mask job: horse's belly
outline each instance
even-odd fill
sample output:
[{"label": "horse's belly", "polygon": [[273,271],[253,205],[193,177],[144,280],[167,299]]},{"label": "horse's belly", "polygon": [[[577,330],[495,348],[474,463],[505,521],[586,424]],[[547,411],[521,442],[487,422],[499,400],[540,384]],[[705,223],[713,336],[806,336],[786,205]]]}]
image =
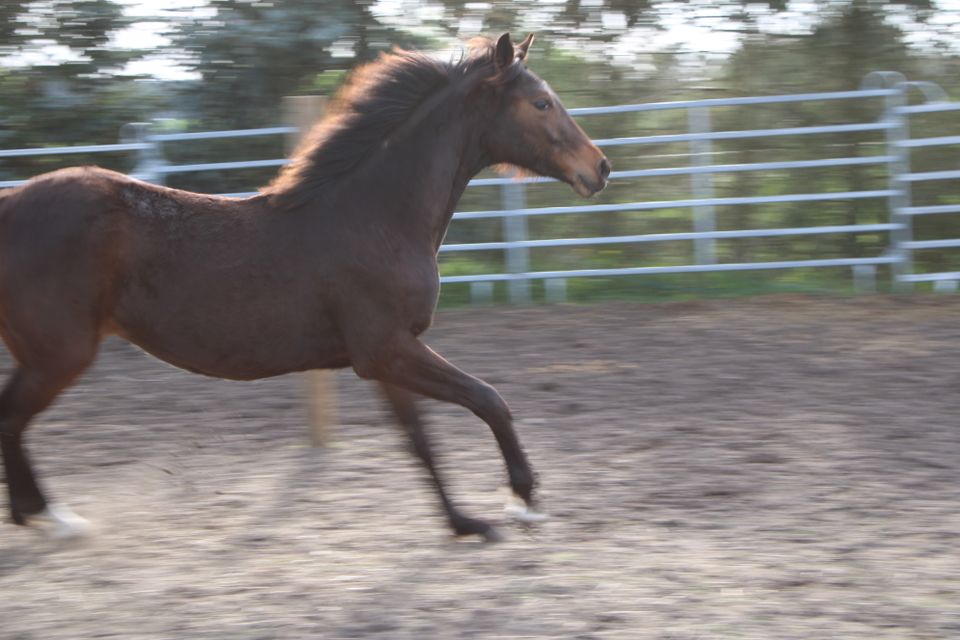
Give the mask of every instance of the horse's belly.
[{"label": "horse's belly", "polygon": [[159,359],[186,370],[214,377],[248,380],[319,368],[338,368],[350,364],[334,326],[320,317],[305,318],[302,311],[297,314],[284,314],[280,308],[273,314],[254,314],[240,307],[231,312],[225,310],[207,314],[185,313],[178,315],[159,310],[155,313],[117,313],[115,332]]}]

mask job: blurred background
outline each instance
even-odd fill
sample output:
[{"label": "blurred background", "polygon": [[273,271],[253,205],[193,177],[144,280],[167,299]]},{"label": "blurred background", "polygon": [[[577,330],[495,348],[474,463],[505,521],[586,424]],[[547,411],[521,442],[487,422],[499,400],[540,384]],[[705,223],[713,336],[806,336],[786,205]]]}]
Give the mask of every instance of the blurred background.
[{"label": "blurred background", "polygon": [[[229,130],[284,125],[283,97],[334,93],[350,68],[394,46],[423,49],[454,60],[473,35],[538,33],[530,66],[553,86],[569,108],[859,89],[869,73],[883,69],[939,85],[948,97],[960,94],[960,1],[952,0],[889,3],[872,0],[736,2],[617,0],[482,2],[271,0],[4,0],[0,14],[0,150],[112,143],[126,123],[147,122],[153,132]],[[588,300],[610,297],[682,297],[780,291],[849,291],[853,284],[850,268],[786,270],[580,278],[566,282],[565,299]],[[715,198],[832,191],[847,192],[885,189],[889,178],[886,165],[853,164],[797,171],[771,170],[717,175],[709,186]],[[890,204],[883,198],[716,207],[714,227],[719,230],[873,224],[890,221]],[[831,157],[863,158],[887,153],[882,130],[827,135],[716,140],[710,148],[710,164],[758,163]],[[718,263],[881,256],[890,242],[887,231],[716,240],[710,247]],[[710,111],[714,131],[875,122],[885,116],[883,99],[718,107]],[[522,234],[531,239],[641,235],[692,231],[690,207],[530,217]],[[695,248],[689,241],[536,248],[524,255],[524,270],[601,269],[692,264]],[[284,157],[289,141],[278,135],[183,142],[163,146],[164,162],[181,164]],[[636,111],[580,119],[595,140],[688,132],[688,113],[681,111]],[[13,182],[62,166],[89,162],[130,173],[139,161],[129,152],[0,158],[0,181]],[[595,201],[599,204],[681,200],[697,196],[690,174],[617,181]],[[171,186],[212,193],[247,193],[268,182],[277,167],[170,173],[165,182]],[[690,165],[691,146],[684,141],[606,148],[619,172]],[[504,272],[503,250],[442,253],[441,266],[447,277]],[[500,242],[509,231],[501,218],[457,221],[447,243]],[[563,185],[544,183],[527,186],[519,206],[534,207],[574,204],[575,199]],[[914,198],[935,205],[960,204],[956,180],[938,180],[915,187]],[[950,216],[927,216],[915,222],[916,239],[960,237],[960,225]],[[913,171],[957,169],[956,145],[926,149],[914,159]],[[463,211],[507,208],[501,188],[471,188],[459,206]],[[957,135],[955,112],[927,116],[911,132],[915,137]],[[947,271],[960,269],[953,251],[925,251],[920,270]],[[444,289],[444,304],[463,304],[477,294],[467,283],[452,283]],[[487,293],[495,300],[509,297],[502,281]],[[533,281],[531,297],[545,297],[543,281]],[[890,281],[882,264],[875,279],[883,289]]]}]

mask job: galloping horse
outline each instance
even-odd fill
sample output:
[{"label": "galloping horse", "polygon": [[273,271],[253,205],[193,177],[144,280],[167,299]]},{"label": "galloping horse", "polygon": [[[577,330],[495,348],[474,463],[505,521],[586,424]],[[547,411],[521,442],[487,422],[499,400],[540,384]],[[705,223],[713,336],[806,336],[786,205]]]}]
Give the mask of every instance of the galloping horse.
[{"label": "galloping horse", "polygon": [[174,366],[213,377],[249,380],[304,370],[352,367],[359,377],[377,381],[430,474],[454,534],[496,537],[489,523],[462,515],[447,496],[432,457],[415,402],[419,395],[464,406],[488,424],[501,449],[520,516],[533,517],[534,475],[515,434],[509,408],[493,387],[451,365],[417,338],[430,325],[439,291],[437,253],[456,205],[470,178],[489,165],[506,164],[564,181],[585,198],[605,187],[611,164],[566,112],[549,86],[525,67],[532,34],[516,46],[506,33],[495,42],[479,39],[460,62],[442,62],[416,52],[394,51],[357,70],[339,94],[332,111],[272,183],[247,200],[202,195],[149,184],[97,167],[69,168],[38,176],[23,186],[0,193],[0,332],[17,365],[0,398],[0,437],[12,518],[17,525],[44,520],[63,536],[80,533],[86,521],[45,499],[22,445],[26,425],[91,364],[104,337],[115,334]]}]

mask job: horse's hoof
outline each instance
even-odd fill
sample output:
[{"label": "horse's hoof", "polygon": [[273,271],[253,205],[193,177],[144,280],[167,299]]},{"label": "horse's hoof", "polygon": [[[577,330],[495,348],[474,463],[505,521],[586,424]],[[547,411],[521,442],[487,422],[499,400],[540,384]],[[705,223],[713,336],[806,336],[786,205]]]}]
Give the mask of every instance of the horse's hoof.
[{"label": "horse's hoof", "polygon": [[504,510],[508,516],[520,522],[527,524],[534,524],[546,521],[548,519],[548,515],[542,512],[537,511],[521,498],[512,493],[508,498]]},{"label": "horse's hoof", "polygon": [[470,518],[462,518],[457,520],[453,527],[455,535],[459,538],[463,538],[471,536],[478,536],[486,542],[499,542],[503,539],[496,529],[484,521]]},{"label": "horse's hoof", "polygon": [[503,542],[505,538],[503,536],[495,527],[490,526],[481,535],[485,543],[498,543]]},{"label": "horse's hoof", "polygon": [[44,511],[27,516],[27,524],[37,527],[52,539],[61,540],[66,540],[82,538],[88,536],[93,530],[92,524],[87,520],[79,516],[64,505],[50,504]]}]

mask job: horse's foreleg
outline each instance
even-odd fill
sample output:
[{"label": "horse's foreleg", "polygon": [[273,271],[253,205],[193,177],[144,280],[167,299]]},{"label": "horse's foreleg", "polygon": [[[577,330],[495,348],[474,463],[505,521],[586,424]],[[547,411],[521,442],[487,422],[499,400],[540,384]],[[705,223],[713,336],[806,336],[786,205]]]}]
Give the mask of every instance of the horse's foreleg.
[{"label": "horse's foreleg", "polygon": [[0,396],[0,444],[5,470],[11,516],[14,522],[21,525],[36,523],[49,529],[52,535],[59,537],[68,537],[81,535],[87,532],[89,524],[62,506],[49,504],[40,488],[23,446],[23,435],[33,416],[44,409],[74,376],[52,376],[29,370],[20,369],[14,373]]},{"label": "horse's foreleg", "polygon": [[354,356],[354,368],[361,377],[376,379],[434,399],[455,403],[467,408],[489,425],[498,443],[505,461],[513,492],[523,502],[523,508],[511,507],[511,512],[516,518],[532,521],[542,519],[532,508],[535,478],[513,428],[509,407],[493,387],[455,367],[412,335],[402,334],[381,345],[379,349]]},{"label": "horse's foreleg", "polygon": [[441,476],[435,464],[431,448],[413,394],[399,387],[386,383],[381,383],[380,388],[400,424],[410,439],[414,451],[429,473],[451,527],[456,535],[480,535],[492,541],[497,539],[496,531],[487,523],[464,516],[453,504],[446,493]]}]

